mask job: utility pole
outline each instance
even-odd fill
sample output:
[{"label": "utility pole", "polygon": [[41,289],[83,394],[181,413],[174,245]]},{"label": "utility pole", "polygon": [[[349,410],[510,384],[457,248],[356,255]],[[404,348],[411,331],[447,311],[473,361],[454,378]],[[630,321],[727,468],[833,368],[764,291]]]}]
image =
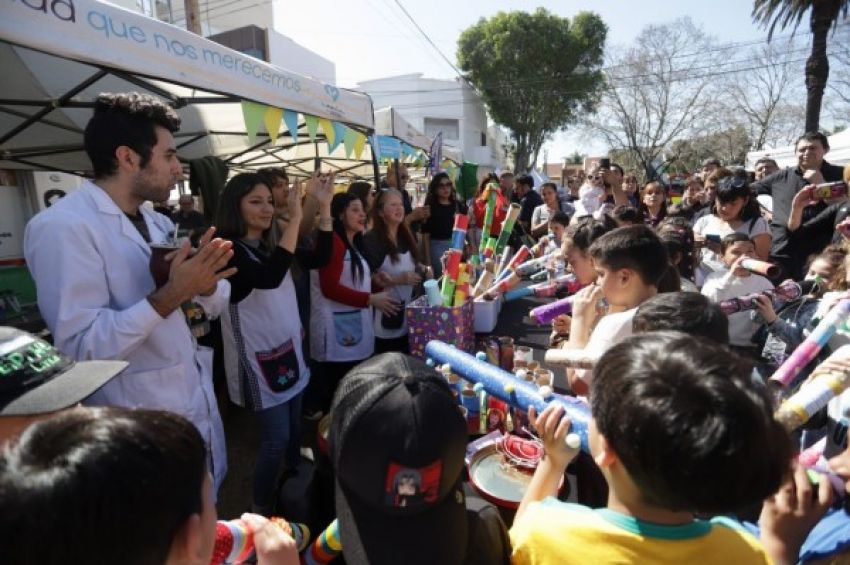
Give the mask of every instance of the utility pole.
[{"label": "utility pole", "polygon": [[184,0],[184,6],[186,17],[186,26],[188,31],[198,35],[202,35],[200,16],[199,0]]}]

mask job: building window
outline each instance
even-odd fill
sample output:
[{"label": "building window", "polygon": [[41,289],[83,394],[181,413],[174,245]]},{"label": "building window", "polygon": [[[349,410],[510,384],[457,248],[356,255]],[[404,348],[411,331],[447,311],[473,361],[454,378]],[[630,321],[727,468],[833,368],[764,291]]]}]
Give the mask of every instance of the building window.
[{"label": "building window", "polygon": [[481,132],[480,135],[480,144],[483,148],[487,146],[487,139],[486,132]]},{"label": "building window", "polygon": [[441,130],[443,135],[443,140],[459,140],[459,120],[453,119],[430,118],[426,117],[424,120],[425,135],[432,138],[436,136]]}]

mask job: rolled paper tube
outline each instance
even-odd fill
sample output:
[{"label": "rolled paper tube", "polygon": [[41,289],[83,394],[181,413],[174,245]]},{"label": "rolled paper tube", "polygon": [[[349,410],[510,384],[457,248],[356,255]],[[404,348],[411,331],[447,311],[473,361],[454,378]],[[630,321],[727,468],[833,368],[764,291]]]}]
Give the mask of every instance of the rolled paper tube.
[{"label": "rolled paper tube", "polygon": [[505,271],[510,260],[511,256],[511,247],[506,247],[502,252],[498,267],[495,273],[501,273]]},{"label": "rolled paper tube", "polygon": [[521,281],[520,277],[513,272],[508,278],[498,282],[489,288],[484,294],[492,296],[505,293],[508,291]]},{"label": "rolled paper tube", "polygon": [[443,300],[439,286],[436,280],[432,279],[427,279],[423,284],[426,293],[429,306],[434,307],[443,306]]},{"label": "rolled paper tube", "polygon": [[545,352],[544,361],[547,365],[567,367],[579,369],[588,369],[592,370],[597,363],[598,359],[587,354],[584,350],[556,349],[550,349]]},{"label": "rolled paper tube", "polygon": [[778,277],[781,271],[780,267],[774,264],[763,261],[748,258],[741,261],[740,266],[745,269],[750,271],[770,278],[774,278]]},{"label": "rolled paper tube", "polygon": [[444,276],[441,289],[441,299],[444,307],[451,307],[453,303],[456,285],[456,280]]},{"label": "rolled paper tube", "polygon": [[766,290],[760,293],[754,293],[739,297],[721,301],[719,305],[722,312],[727,315],[746,310],[751,310],[757,308],[756,298],[762,295],[767,296],[773,300],[780,298],[787,300],[793,300],[799,298],[803,293],[802,289],[798,283],[790,280],[783,282],[775,288]]},{"label": "rolled paper tube", "polygon": [[543,236],[531,249],[531,255],[535,257],[541,257],[549,246],[550,240],[548,236]]},{"label": "rolled paper tube", "polygon": [[461,405],[465,407],[469,414],[476,414],[480,413],[480,396],[472,389],[466,389],[461,392]]},{"label": "rolled paper tube", "polygon": [[525,262],[517,266],[514,271],[521,276],[528,276],[546,267],[546,265],[551,258],[552,254],[548,254]]},{"label": "rolled paper tube", "polygon": [[485,293],[485,292],[492,284],[494,276],[492,272],[485,270],[482,274],[475,286],[473,292],[474,297],[477,298]]},{"label": "rolled paper tube", "polygon": [[335,519],[322,533],[314,542],[309,551],[304,554],[303,558],[305,565],[325,565],[331,562],[342,553],[342,545],[340,539],[338,521]]},{"label": "rolled paper tube", "polygon": [[441,341],[433,340],[425,346],[425,354],[438,362],[449,362],[454,370],[467,380],[482,384],[488,394],[505,402],[523,412],[533,405],[539,414],[551,403],[555,403],[562,407],[571,421],[571,431],[579,436],[582,450],[589,453],[587,430],[591,415],[589,406],[579,400],[557,395],[544,399],[534,384],[520,381],[510,373],[500,368],[478,360],[474,357]]},{"label": "rolled paper tube", "polygon": [[495,262],[491,259],[489,259],[484,261],[484,269],[487,271],[491,273],[495,273],[495,266],[496,268]]},{"label": "rolled paper tube", "polygon": [[453,229],[458,229],[466,231],[468,228],[469,216],[464,214],[455,214],[454,219],[454,224]]},{"label": "rolled paper tube", "polygon": [[775,419],[781,423],[788,431],[792,431],[806,422],[817,412],[826,406],[828,402],[839,395],[850,386],[850,372],[832,372],[820,374],[784,402],[775,413]]},{"label": "rolled paper tube", "polygon": [[[253,536],[253,531],[246,521],[238,519],[229,521],[218,521],[216,525],[215,543],[210,565],[237,564],[255,560],[255,556]],[[281,518],[272,518],[275,523],[294,539],[299,553],[306,548],[310,538],[309,528],[303,524],[287,522]]]},{"label": "rolled paper tube", "polygon": [[448,277],[456,281],[458,279],[460,272],[460,264],[463,253],[455,249],[450,249],[447,253],[447,258],[445,270]]},{"label": "rolled paper tube", "polygon": [[532,286],[526,286],[524,287],[512,289],[504,293],[503,297],[505,301],[510,301],[534,295],[534,290]]},{"label": "rolled paper tube", "polygon": [[531,255],[531,251],[527,245],[522,245],[511,258],[503,270],[499,272],[497,279],[501,279],[520,264],[526,261]]},{"label": "rolled paper tube", "polygon": [[847,184],[843,181],[836,181],[816,185],[812,191],[811,194],[812,199],[825,199],[841,197],[847,195]]},{"label": "rolled paper tube", "polygon": [[567,315],[571,313],[572,303],[572,296],[570,296],[551,303],[533,308],[529,313],[532,320],[539,325],[543,325],[549,323],[560,315]]},{"label": "rolled paper tube", "polygon": [[487,201],[485,207],[485,211],[480,242],[479,252],[483,255],[487,243],[491,235],[490,227],[493,221],[497,199],[497,190],[494,186],[487,187]]},{"label": "rolled paper tube", "polygon": [[460,229],[455,228],[452,233],[451,248],[461,250],[463,249],[464,242],[466,234],[466,230]]},{"label": "rolled paper tube", "polygon": [[521,206],[515,202],[510,204],[507,215],[504,221],[496,244],[495,251],[498,255],[504,249],[507,244],[521,210]]},{"label": "rolled paper tube", "polygon": [[495,254],[496,242],[496,238],[492,237],[489,237],[486,245],[484,249],[484,256],[486,260],[492,258]]},{"label": "rolled paper tube", "polygon": [[784,386],[788,386],[805,366],[812,361],[835,333],[840,325],[844,324],[850,314],[850,299],[842,299],[828,312],[804,341],[795,349],[769,379]]},{"label": "rolled paper tube", "polygon": [[547,280],[548,276],[548,271],[545,269],[537,272],[530,276],[529,279],[533,282],[542,282]]}]

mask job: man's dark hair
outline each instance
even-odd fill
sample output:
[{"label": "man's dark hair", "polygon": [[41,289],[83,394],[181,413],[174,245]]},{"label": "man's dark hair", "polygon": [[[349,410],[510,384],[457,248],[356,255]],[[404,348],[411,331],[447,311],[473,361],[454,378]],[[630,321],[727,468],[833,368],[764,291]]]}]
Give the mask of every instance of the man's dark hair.
[{"label": "man's dark hair", "polygon": [[624,177],[625,177],[624,169],[618,164],[614,163],[610,163],[610,169],[614,169],[618,170],[619,174]]},{"label": "man's dark hair", "polygon": [[632,336],[608,349],[596,365],[591,386],[591,408],[597,427],[634,482],[646,504],[667,510],[715,514],[731,512],[760,501],[778,490],[788,472],[792,451],[788,433],[774,420],[772,406],[766,392],[752,383],[750,363],[718,344],[677,332],[651,332]]},{"label": "man's dark hair", "polygon": [[724,255],[728,248],[738,242],[748,242],[752,243],[752,239],[746,234],[738,232],[733,232],[723,237],[720,244],[721,248],[721,253]]},{"label": "man's dark hair", "polygon": [[570,219],[569,215],[562,211],[556,211],[552,216],[549,221],[549,223],[556,223],[562,225],[566,227],[569,226]]},{"label": "man's dark hair", "polygon": [[565,233],[564,237],[569,239],[574,247],[586,254],[594,241],[617,227],[613,219],[604,214],[598,221],[590,216],[579,219],[576,223],[569,227]]},{"label": "man's dark hair", "polygon": [[162,411],[103,408],[79,408],[33,424],[23,433],[18,442],[7,446],[0,455],[0,544],[3,549],[3,562],[11,564],[120,563],[124,565],[148,565],[165,563],[175,535],[190,516],[202,511],[202,487],[207,474],[205,444],[195,426],[177,414]]},{"label": "man's dark hair", "polygon": [[267,177],[268,177],[267,183],[270,188],[274,186],[280,178],[280,180],[288,181],[289,179],[288,175],[284,167],[263,167],[256,172]]},{"label": "man's dark hair", "polygon": [[816,141],[820,142],[825,151],[830,148],[827,136],[820,132],[806,132],[797,139],[794,144],[795,150],[800,141],[807,141],[812,142]]},{"label": "man's dark hair", "polygon": [[601,265],[610,270],[629,269],[637,273],[645,285],[656,286],[664,275],[669,263],[666,249],[652,229],[643,225],[620,227],[606,234],[594,241],[590,248],[590,253],[596,263]]},{"label": "man's dark hair", "polygon": [[543,188],[550,188],[556,192],[556,195],[558,190],[556,184],[552,182],[545,182],[541,184],[540,188],[541,192]]},{"label": "man's dark hair", "polygon": [[703,161],[702,166],[703,167],[709,166],[710,165],[714,165],[718,167],[722,167],[720,160],[716,158],[708,158]]},{"label": "man's dark hair", "polygon": [[775,159],[768,157],[762,157],[755,162],[754,167],[758,167],[759,164],[764,163],[772,163],[773,165],[778,167],[778,164]]},{"label": "man's dark hair", "polygon": [[159,99],[149,95],[135,93],[99,94],[94,106],[94,114],[87,124],[84,134],[84,147],[91,161],[95,178],[99,179],[109,177],[117,171],[117,160],[115,154],[118,147],[127,146],[141,156],[140,165],[143,169],[149,162],[152,148],[157,144],[156,126],[162,127],[173,133],[179,129],[181,120],[175,111]]},{"label": "man's dark hair", "polygon": [[527,174],[523,174],[515,178],[515,184],[520,185],[526,186],[530,188],[534,188],[534,180],[532,176]]},{"label": "man's dark hair", "polygon": [[669,330],[679,331],[695,337],[704,337],[722,345],[729,345],[728,317],[724,315],[719,306],[700,293],[694,292],[670,292],[657,294],[639,305],[633,318],[632,327],[634,333],[644,333],[652,331]]},{"label": "man's dark hair", "polygon": [[614,207],[610,214],[617,222],[627,222],[633,224],[637,224],[643,222],[639,210],[629,205],[620,204]]}]

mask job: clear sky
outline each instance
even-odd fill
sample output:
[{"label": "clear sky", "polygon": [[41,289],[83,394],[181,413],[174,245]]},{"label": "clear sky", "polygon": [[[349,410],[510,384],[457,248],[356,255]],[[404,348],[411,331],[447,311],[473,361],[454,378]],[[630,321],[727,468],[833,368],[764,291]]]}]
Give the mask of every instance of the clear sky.
[{"label": "clear sky", "polygon": [[[277,30],[335,63],[338,85],[352,87],[360,80],[417,72],[436,78],[451,78],[456,76],[453,70],[423,39],[393,0],[274,0],[284,16],[276,25]],[[457,40],[462,30],[483,17],[488,17],[500,11],[533,10],[541,6],[560,16],[569,17],[584,9],[598,13],[609,26],[609,43],[624,45],[632,41],[642,28],[650,24],[667,22],[686,15],[722,42],[749,41],[764,37],[767,33],[753,24],[750,16],[752,0],[552,0],[537,2],[498,0],[400,0],[404,7],[450,60],[454,63]],[[577,149],[583,153],[604,151],[605,147],[568,133],[558,135],[548,146],[550,161],[556,161]]]}]

